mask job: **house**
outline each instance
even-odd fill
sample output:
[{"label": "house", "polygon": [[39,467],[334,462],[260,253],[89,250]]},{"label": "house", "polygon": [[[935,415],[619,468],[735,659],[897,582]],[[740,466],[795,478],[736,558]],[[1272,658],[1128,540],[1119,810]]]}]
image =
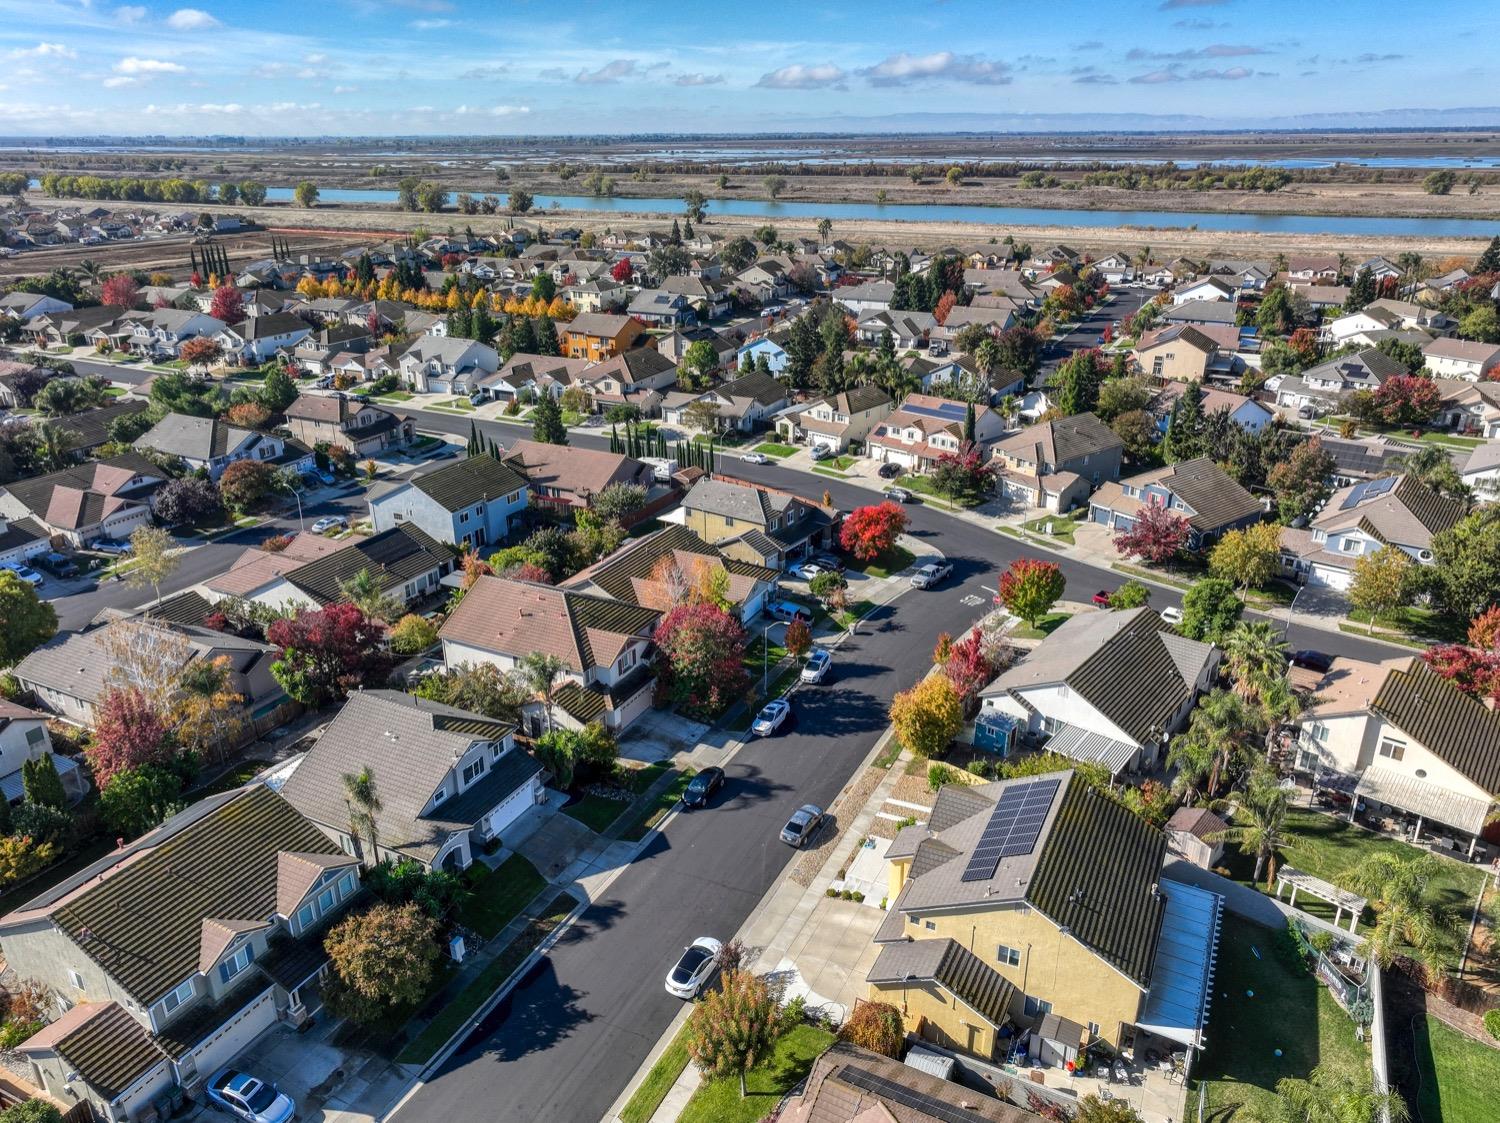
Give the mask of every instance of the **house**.
[{"label": "house", "polygon": [[1090,497],[1089,520],[1119,532],[1131,528],[1145,505],[1164,506],[1189,522],[1188,547],[1195,551],[1208,548],[1227,532],[1260,522],[1266,512],[1258,500],[1208,458],[1200,458],[1171,465],[1116,482],[1106,482]]},{"label": "house", "polygon": [[264,784],[255,784],[208,797],[43,892],[0,919],[0,943],[8,963],[25,977],[43,981],[59,999],[56,1020],[18,1047],[33,1082],[63,1103],[88,1102],[97,1118],[122,1122],[154,1116],[153,1099],[176,1083],[191,1093],[280,1021],[302,1024],[322,1007],[317,984],[329,966],[322,936],[358,890],[355,862]]},{"label": "house", "polygon": [[1221,365],[1219,344],[1195,326],[1188,324],[1176,324],[1144,332],[1132,352],[1132,358],[1140,370],[1161,381],[1204,382]]},{"label": "house", "polygon": [[1492,440],[1474,447],[1459,470],[1460,478],[1465,485],[1470,487],[1480,499],[1493,502],[1500,497],[1500,442]]},{"label": "house", "polygon": [[0,698],[0,795],[12,806],[24,798],[23,764],[49,756],[62,781],[64,790],[70,801],[76,801],[86,794],[90,783],[75,761],[54,752],[47,724],[48,715]]},{"label": "house", "polygon": [[663,419],[674,425],[696,425],[697,415],[689,410],[694,402],[705,402],[717,407],[710,425],[698,427],[722,431],[752,432],[789,403],[787,386],[771,375],[756,370],[741,375],[685,402],[663,403]]},{"label": "house", "polygon": [[1202,1046],[1222,905],[1218,894],[1161,878],[1167,842],[1163,832],[1086,783],[1074,771],[976,785],[945,785],[934,800],[930,821],[902,828],[887,850],[890,907],[873,940],[881,949],[867,975],[870,999],[897,1005],[906,1024],[920,1026],[921,1037],[947,1049],[999,1065],[1017,1039],[1030,1029],[1027,1068],[1082,1066],[1088,1046],[1100,1044],[1115,1054],[1131,1043],[1138,1054]]},{"label": "house", "polygon": [[638,292],[628,306],[626,314],[650,326],[666,326],[671,327],[696,324],[697,318],[688,298],[682,294],[661,289],[643,289]]},{"label": "house", "polygon": [[279,312],[248,317],[239,324],[227,326],[215,336],[228,355],[249,366],[263,363],[279,352],[293,348],[311,335],[313,329],[304,319],[292,313]]},{"label": "house", "polygon": [[1491,377],[1491,372],[1500,367],[1500,345],[1449,338],[1436,338],[1422,347],[1426,367],[1434,376],[1478,381]]},{"label": "house", "polygon": [[70,311],[74,306],[65,301],[46,295],[16,291],[0,296],[0,318],[7,318],[25,323],[39,316]]},{"label": "house", "polygon": [[1237,306],[1235,302],[1226,300],[1205,300],[1200,298],[1187,301],[1166,309],[1163,314],[1163,320],[1167,325],[1180,324],[1221,324],[1232,325],[1236,323],[1237,315]]},{"label": "house", "polygon": [[138,453],[130,452],[102,460],[90,461],[39,477],[14,481],[0,489],[0,515],[12,520],[33,519],[49,536],[60,535],[72,546],[82,546],[99,538],[122,540],[150,522],[150,496],[166,477],[164,471]]},{"label": "house", "polygon": [[1216,276],[1208,276],[1203,278],[1186,282],[1171,291],[1171,305],[1177,307],[1192,301],[1233,301],[1237,299],[1238,287],[1227,280]]},{"label": "house", "polygon": [[150,408],[150,402],[143,398],[127,396],[112,400],[107,404],[78,412],[48,419],[48,424],[58,431],[62,446],[76,460],[80,460],[104,444],[114,443],[110,430],[115,419],[144,412]]},{"label": "house", "polygon": [[805,442],[814,447],[826,447],[838,454],[849,450],[851,442],[863,443],[874,426],[889,416],[895,407],[887,393],[872,385],[862,385],[781,413],[776,420],[776,434],[793,443]]},{"label": "house", "polygon": [[1064,244],[1057,244],[1041,251],[1032,258],[1029,263],[1035,269],[1055,269],[1061,267],[1077,265],[1082,261],[1082,253]]},{"label": "house", "polygon": [[478,391],[492,399],[505,402],[538,399],[544,392],[556,398],[569,386],[579,384],[583,371],[593,365],[587,360],[562,357],[550,357],[516,351],[496,373],[481,378],[477,385]]},{"label": "house", "polygon": [[1295,295],[1305,301],[1311,310],[1321,312],[1330,309],[1342,309],[1349,298],[1349,287],[1342,285],[1298,285],[1294,284],[1292,290]]},{"label": "house", "polygon": [[1433,380],[1439,392],[1439,408],[1430,423],[1434,428],[1446,429],[1459,434],[1489,438],[1500,435],[1500,381],[1476,381],[1440,377]]},{"label": "house", "polygon": [[821,547],[833,547],[838,520],[837,514],[784,491],[727,478],[703,478],[694,483],[680,503],[682,525],[733,558],[778,570]]},{"label": "house", "polygon": [[898,350],[925,349],[930,334],[937,325],[934,317],[929,312],[880,310],[868,314],[859,320],[856,330],[857,336],[862,342],[873,345],[879,344],[886,332],[890,333],[893,345]]},{"label": "house", "polygon": [[446,664],[451,667],[489,663],[509,672],[529,653],[539,652],[559,658],[563,676],[552,692],[549,706],[531,702],[523,712],[529,734],[536,737],[548,723],[577,729],[596,719],[618,733],[650,707],[656,679],[652,666],[652,634],[661,616],[656,609],[578,591],[482,575],[450,614],[440,631]]},{"label": "house", "polygon": [[[1249,433],[1258,433],[1273,420],[1275,415],[1261,403],[1244,395],[1213,387],[1200,387],[1199,392],[1202,411],[1205,417],[1223,411],[1233,423]],[[1148,408],[1157,419],[1158,427],[1165,432],[1172,410],[1176,403],[1188,390],[1188,384],[1180,381],[1170,381],[1160,388]]]},{"label": "house", "polygon": [[501,360],[495,349],[479,341],[462,338],[419,336],[401,353],[397,363],[402,379],[408,386],[421,393],[451,393],[463,396],[473,393],[483,380],[500,370]]},{"label": "house", "polygon": [[762,356],[766,361],[766,366],[770,373],[779,374],[784,371],[789,360],[788,354],[780,341],[770,336],[761,336],[740,346],[736,354],[736,367],[740,370],[752,370],[760,367]]},{"label": "house", "polygon": [[[294,535],[280,550],[268,551],[255,546],[244,549],[225,571],[210,576],[188,593],[202,598],[210,607],[226,598],[249,600],[257,593],[270,588],[286,574],[307,563],[326,556],[362,540],[364,536],[352,535],[336,539],[306,531]],[[153,608],[153,615],[161,615],[160,608]],[[202,623],[201,619],[186,621]]]},{"label": "house", "polygon": [[[868,455],[883,463],[894,463],[909,471],[926,471],[943,455],[958,452],[963,442],[966,417],[971,404],[923,394],[911,394],[893,413],[871,431],[868,443]],[[1004,431],[1004,422],[998,412],[986,406],[975,408],[975,440],[983,444],[997,440]]]},{"label": "house", "polygon": [[981,298],[983,302],[968,306],[955,306],[949,313],[942,325],[935,326],[931,332],[933,338],[952,342],[964,328],[976,325],[982,327],[992,335],[996,335],[1013,326],[1016,320],[1016,306],[1007,301],[1003,302]]},{"label": "house", "polygon": [[1090,263],[1090,268],[1108,284],[1114,286],[1129,284],[1135,280],[1135,266],[1129,254],[1123,253],[1112,253]]},{"label": "house", "polygon": [[32,318],[23,326],[23,335],[38,346],[47,347],[83,344],[92,332],[103,331],[106,335],[127,310],[123,306],[107,305],[49,313]]},{"label": "house", "polygon": [[284,440],[278,436],[233,425],[219,418],[205,418],[174,413],[170,413],[134,442],[134,448],[179,458],[190,471],[204,470],[215,481],[231,463],[241,460],[276,462],[286,451]]},{"label": "house", "polygon": [[[430,870],[462,871],[474,861],[480,848],[503,837],[503,832],[544,797],[541,763],[515,745],[512,724],[393,690],[375,689],[352,693],[337,715],[295,767],[280,789],[283,797],[345,852],[357,855],[366,864],[409,859]],[[352,837],[348,802],[342,777],[369,769],[381,798],[371,837]]]},{"label": "house", "polygon": [[489,546],[503,542],[510,534],[511,520],[527,507],[528,483],[515,469],[488,455],[476,455],[402,480],[369,498],[373,529],[377,534],[404,523],[414,524],[437,541],[464,548]]},{"label": "house", "polygon": [[231,596],[282,611],[321,608],[345,599],[342,586],[366,570],[376,581],[381,592],[408,607],[439,593],[443,579],[457,567],[457,550],[428,534],[414,522],[399,522],[391,528],[368,537],[336,543],[337,548],[288,564],[276,553],[268,556],[257,548],[248,549],[228,571],[204,581],[202,587],[208,597],[216,601]]},{"label": "house", "polygon": [[130,334],[123,340],[126,346],[137,353],[154,358],[176,359],[182,344],[196,338],[215,338],[226,326],[223,321],[201,312],[180,310],[173,308],[159,308],[148,312],[131,314],[128,324]]},{"label": "house", "polygon": [[1341,343],[1379,331],[1418,331],[1434,334],[1447,334],[1456,324],[1450,317],[1418,303],[1392,299],[1379,299],[1369,303],[1362,309],[1339,316],[1324,324],[1323,332],[1336,342]]},{"label": "house", "polygon": [[[680,295],[688,301],[691,311],[701,307],[707,319],[716,319],[730,314],[733,309],[733,294],[730,288],[717,280],[717,265],[714,265],[715,277],[684,275],[669,276],[663,279],[661,289],[668,293]],[[635,301],[631,306],[634,315]]]},{"label": "house", "polygon": [[1105,480],[1118,480],[1124,443],[1092,413],[1087,412],[1027,427],[995,444],[992,457],[1003,467],[998,482],[1001,495],[1018,503],[1062,514],[1087,499],[1090,492]]},{"label": "house", "polygon": [[50,535],[35,519],[29,517],[13,518],[0,514],[0,563],[24,563],[38,554],[51,550]]},{"label": "house", "polygon": [[1309,282],[1337,282],[1341,273],[1340,264],[1337,256],[1331,255],[1291,256],[1287,262],[1286,271],[1288,278]]},{"label": "house", "polygon": [[1419,565],[1433,565],[1432,536],[1457,524],[1466,513],[1462,502],[1440,495],[1408,476],[1394,475],[1361,482],[1333,493],[1305,532],[1290,528],[1283,531],[1282,550],[1284,567],[1305,584],[1345,590],[1351,587],[1356,559],[1390,546],[1401,550]]},{"label": "house", "polygon": [[1006,269],[975,268],[964,270],[964,286],[976,295],[994,295],[1007,297],[1025,307],[1039,307],[1043,298],[1030,278],[1020,270]]},{"label": "house", "polygon": [[590,280],[577,282],[564,286],[560,291],[566,302],[580,313],[598,313],[617,306],[617,303],[626,292],[625,288],[607,277],[601,277]]},{"label": "house", "polygon": [[[680,364],[686,355],[688,347],[701,340],[708,342],[716,355],[719,367],[738,366],[737,355],[739,345],[737,341],[711,329],[702,326],[694,328],[678,329],[657,338],[655,349],[675,364]],[[780,365],[785,365],[784,351]]]},{"label": "house", "polygon": [[[642,413],[648,416],[660,408],[660,394],[652,391],[666,391],[677,384],[677,364],[653,348],[641,346],[589,367],[581,379],[592,395],[596,409],[603,409],[613,404],[635,404],[642,407]],[[654,404],[654,410],[645,406]]]},{"label": "house", "polygon": [[858,321],[873,313],[888,311],[895,291],[895,282],[883,281],[868,281],[859,284],[840,287],[833,294],[835,301],[849,310]]},{"label": "house", "polygon": [[1123,611],[1081,613],[1064,622],[1022,661],[1008,669],[980,692],[982,710],[1007,716],[1029,733],[1047,737],[1046,749],[1085,763],[1101,764],[1115,777],[1126,771],[1149,771],[1157,766],[1169,737],[1186,723],[1198,696],[1209,689],[1220,657],[1212,645],[1185,638],[1163,623],[1154,610],[1145,607]]},{"label": "house", "polygon": [[1378,283],[1388,279],[1398,279],[1404,276],[1404,271],[1384,257],[1377,256],[1359,263],[1353,270],[1354,276],[1366,271],[1371,274],[1372,279]]},{"label": "house", "polygon": [[1383,811],[1415,819],[1414,842],[1424,827],[1450,837],[1449,850],[1466,845],[1470,858],[1500,795],[1500,714],[1429,669],[1419,657],[1403,656],[1375,664],[1338,656],[1313,690],[1314,704],[1301,715],[1294,767],[1313,776],[1316,787],[1343,790],[1374,814]]},{"label": "house", "polygon": [[1220,864],[1224,850],[1224,835],[1230,828],[1228,823],[1208,809],[1183,806],[1176,810],[1166,824],[1168,853],[1203,869],[1212,869]]},{"label": "house", "polygon": [[410,418],[403,418],[377,406],[340,394],[320,395],[303,393],[285,410],[286,424],[293,437],[306,446],[316,448],[321,444],[348,449],[355,457],[366,457],[409,444],[415,437],[415,422]]},{"label": "house", "polygon": [[722,573],[724,597],[734,606],[740,621],[747,625],[762,611],[768,598],[774,593],[780,574],[778,569],[738,559],[705,541],[685,525],[668,525],[644,537],[628,540],[614,553],[565,581],[562,587],[613,598],[620,601],[665,612],[675,606],[680,587],[696,587]]},{"label": "house", "polygon": [[1420,450],[1415,442],[1397,440],[1387,436],[1364,438],[1340,438],[1325,430],[1316,437],[1324,451],[1333,459],[1335,466],[1331,479],[1336,487],[1344,487],[1364,480],[1394,474],[1400,470],[1402,459]]},{"label": "house", "polygon": [[562,353],[567,357],[599,362],[624,352],[637,344],[646,331],[640,321],[629,316],[595,313],[582,313],[563,327],[560,341]]},{"label": "house", "polygon": [[1276,404],[1283,408],[1322,414],[1337,411],[1348,394],[1356,390],[1377,391],[1382,383],[1393,377],[1406,374],[1406,367],[1377,349],[1369,348],[1352,354],[1335,357],[1295,375],[1283,378],[1276,387]]},{"label": "house", "polygon": [[504,455],[504,462],[527,480],[531,505],[585,508],[591,505],[593,498],[608,487],[617,484],[641,486],[650,493],[658,492],[653,467],[630,457],[606,451],[555,445],[521,439],[512,443]]},{"label": "house", "polygon": [[1224,261],[1209,261],[1207,275],[1231,281],[1239,290],[1247,292],[1262,292],[1274,273],[1270,264],[1258,262],[1226,260]]}]

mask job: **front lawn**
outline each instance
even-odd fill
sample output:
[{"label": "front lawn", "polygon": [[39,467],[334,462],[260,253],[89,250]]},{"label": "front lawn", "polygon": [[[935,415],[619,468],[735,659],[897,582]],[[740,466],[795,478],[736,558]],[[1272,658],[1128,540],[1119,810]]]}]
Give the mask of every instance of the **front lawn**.
[{"label": "front lawn", "polygon": [[1064,516],[1046,516],[1023,524],[1024,529],[1035,535],[1053,538],[1074,545],[1074,530],[1077,523]]},{"label": "front lawn", "polygon": [[982,500],[978,497],[961,497],[951,501],[948,494],[938,490],[929,476],[917,474],[899,476],[893,483],[912,491],[966,508],[977,506]]},{"label": "front lawn", "polygon": [[792,1029],[776,1042],[772,1056],[749,1072],[746,1079],[747,1095],[741,1100],[737,1078],[709,1080],[698,1088],[679,1117],[679,1123],[756,1123],[767,1116],[787,1093],[805,1078],[815,1061],[835,1040],[833,1034],[818,1026],[803,1024]]},{"label": "front lawn", "polygon": [[1500,1101],[1500,1049],[1477,1042],[1428,1014],[1415,1028],[1415,1060],[1420,1079],[1417,1108],[1418,1118],[1426,1123],[1485,1123],[1495,1119]]},{"label": "front lawn", "polygon": [[388,393],[379,395],[375,400],[382,403],[397,403],[411,400],[414,396],[411,392],[400,390],[396,390]]},{"label": "front lawn", "polygon": [[639,841],[660,823],[681,798],[688,784],[696,773],[695,769],[689,767],[675,772],[672,781],[655,797],[633,811],[629,820],[618,832],[617,837],[626,841]]},{"label": "front lawn", "polygon": [[1062,612],[1052,612],[1038,619],[1035,628],[1022,623],[1013,630],[1012,634],[1019,638],[1039,640],[1044,639],[1071,617],[1072,613]]},{"label": "front lawn", "polygon": [[[597,833],[603,833],[632,806],[632,801],[608,798],[602,795],[586,794],[563,808],[564,813],[584,824]],[[659,761],[631,771],[624,784],[637,797],[649,789],[670,765],[665,761]]]},{"label": "front lawn", "polygon": [[459,911],[459,922],[486,940],[493,939],[545,888],[547,881],[526,858],[519,854],[514,854],[494,870],[477,861],[465,874],[472,894]]},{"label": "front lawn", "polygon": [[1274,930],[1239,920],[1220,942],[1206,1047],[1193,1066],[1196,1083],[1208,1083],[1205,1119],[1269,1119],[1277,1116],[1276,1084],[1282,1078],[1306,1078],[1315,1066],[1369,1066],[1368,1050],[1356,1038],[1354,1024],[1323,986],[1297,962],[1296,948],[1285,929]]},{"label": "front lawn", "polygon": [[861,569],[869,577],[883,579],[902,572],[913,564],[914,556],[910,551],[898,545],[879,556],[870,563],[854,562],[854,567]]},{"label": "front lawn", "polygon": [[765,442],[755,447],[753,451],[759,453],[778,458],[786,458],[795,454],[798,450],[793,446],[772,442]]},{"label": "front lawn", "polygon": [[648,1123],[690,1061],[687,1046],[687,1031],[685,1026],[652,1066],[644,1079],[619,1113],[620,1123]]},{"label": "front lawn", "polygon": [[[1379,616],[1375,619],[1374,628],[1377,635],[1386,630],[1393,631],[1410,640],[1431,643],[1462,643],[1466,637],[1466,625],[1442,613],[1419,606],[1407,606]],[[1351,609],[1348,614],[1349,621],[1362,626],[1359,630],[1368,634],[1371,618],[1369,610]]]},{"label": "front lawn", "polygon": [[438,403],[435,408],[439,408],[455,410],[462,412],[473,412],[476,407],[471,403],[467,397],[456,397],[456,398]]},{"label": "front lawn", "polygon": [[127,392],[124,388],[113,386],[104,387],[104,394],[109,397],[123,397]]}]

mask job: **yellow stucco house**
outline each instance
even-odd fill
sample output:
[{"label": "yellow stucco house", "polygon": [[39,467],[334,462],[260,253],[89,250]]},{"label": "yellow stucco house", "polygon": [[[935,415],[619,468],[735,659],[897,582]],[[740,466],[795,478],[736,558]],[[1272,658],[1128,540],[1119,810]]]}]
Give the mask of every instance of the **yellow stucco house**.
[{"label": "yellow stucco house", "polygon": [[974,786],[947,784],[935,800],[930,822],[903,828],[888,849],[890,909],[874,939],[882,947],[867,977],[871,999],[896,1004],[910,1028],[939,1045],[998,1063],[1025,1039],[1029,1064],[1064,1064],[1098,1041],[1117,1053],[1156,1041],[1159,1050],[1201,1046],[1223,899],[1208,891],[1162,879],[1166,835],[1068,771]]}]

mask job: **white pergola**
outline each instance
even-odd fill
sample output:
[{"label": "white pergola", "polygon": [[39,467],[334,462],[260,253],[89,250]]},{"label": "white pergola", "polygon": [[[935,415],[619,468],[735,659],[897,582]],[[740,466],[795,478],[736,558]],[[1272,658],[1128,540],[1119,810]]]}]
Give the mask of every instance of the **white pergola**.
[{"label": "white pergola", "polygon": [[1350,911],[1349,931],[1354,934],[1359,919],[1367,903],[1366,899],[1321,879],[1286,865],[1277,871],[1277,897],[1280,901],[1284,886],[1291,886],[1289,905],[1295,907],[1299,891],[1304,891],[1335,906],[1336,912],[1333,924],[1338,927],[1345,909]]}]

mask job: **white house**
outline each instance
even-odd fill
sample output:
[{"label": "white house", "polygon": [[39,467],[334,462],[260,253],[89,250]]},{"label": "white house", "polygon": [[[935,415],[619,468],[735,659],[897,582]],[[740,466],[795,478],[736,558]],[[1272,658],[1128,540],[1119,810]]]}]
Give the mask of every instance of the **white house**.
[{"label": "white house", "polygon": [[223,321],[201,312],[180,310],[173,308],[160,308],[147,313],[138,313],[129,323],[130,334],[125,341],[130,349],[149,356],[165,358],[176,358],[182,344],[194,338],[215,337],[227,327]]},{"label": "white house", "polygon": [[89,782],[74,761],[54,753],[47,725],[47,715],[0,698],[0,795],[10,804],[16,804],[24,798],[23,764],[50,755],[70,799],[76,800],[86,793]]},{"label": "white house", "polygon": [[481,547],[498,545],[508,537],[512,519],[527,507],[528,483],[518,472],[493,457],[481,454],[408,478],[369,499],[373,528],[378,533],[405,523],[416,525],[436,540],[457,546]]},{"label": "white house", "polygon": [[43,315],[71,311],[74,306],[65,301],[46,295],[22,292],[13,292],[0,297],[0,317],[6,317],[24,322]]},{"label": "white house", "polygon": [[486,344],[468,339],[428,336],[424,335],[415,339],[399,357],[398,366],[403,381],[418,392],[449,393],[464,395],[472,393],[482,380],[500,369],[501,364],[498,352]]},{"label": "white house", "polygon": [[1425,365],[1436,377],[1457,378],[1473,381],[1487,379],[1500,365],[1500,345],[1443,337],[1432,340],[1423,347]]},{"label": "white house", "polygon": [[249,365],[263,363],[279,351],[291,348],[312,334],[312,326],[292,313],[273,313],[249,317],[237,325],[226,326],[216,336],[226,353]]},{"label": "white house", "polygon": [[1172,291],[1172,305],[1176,307],[1195,300],[1214,301],[1233,301],[1237,294],[1236,288],[1224,279],[1214,276],[1209,276],[1185,283]]},{"label": "white house", "polygon": [[895,291],[895,283],[886,281],[868,281],[861,284],[844,287],[835,290],[833,296],[836,301],[850,310],[857,320],[869,314],[889,310],[891,301]]}]

